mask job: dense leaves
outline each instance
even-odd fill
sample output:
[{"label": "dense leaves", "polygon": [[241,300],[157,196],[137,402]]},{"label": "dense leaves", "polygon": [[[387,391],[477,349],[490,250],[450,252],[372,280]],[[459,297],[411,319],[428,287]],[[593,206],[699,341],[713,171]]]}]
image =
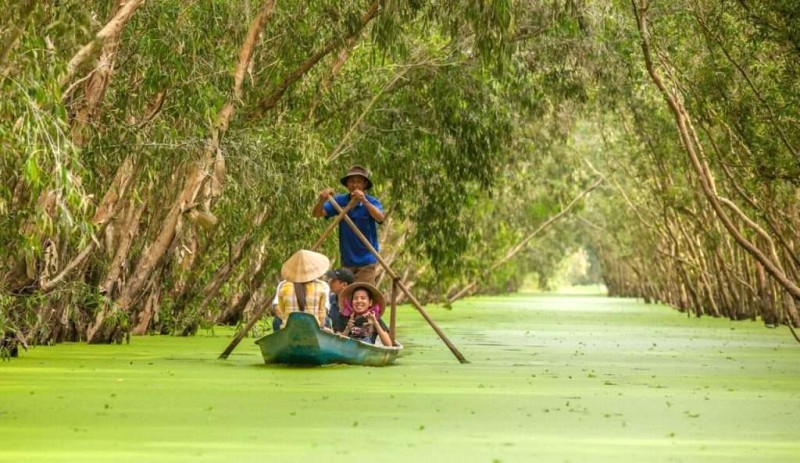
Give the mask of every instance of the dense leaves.
[{"label": "dense leaves", "polygon": [[[530,273],[546,288],[564,258],[582,248],[601,263],[610,293],[662,300],[695,313],[799,321],[792,286],[800,280],[798,196],[800,157],[797,9],[792,2],[728,2],[473,1],[250,2],[2,2],[5,15],[0,26],[0,261],[2,268],[0,327],[35,343],[84,338],[98,343],[152,330],[186,334],[212,321],[234,322],[268,301],[280,264],[291,252],[314,243],[326,225],[309,217],[318,190],[338,186],[338,177],[353,163],[367,165],[389,217],[382,229],[383,254],[423,299],[439,299],[462,290],[490,292],[516,290]],[[604,185],[573,205],[572,201],[600,177]],[[335,258],[336,239],[329,239],[321,250]]]}]

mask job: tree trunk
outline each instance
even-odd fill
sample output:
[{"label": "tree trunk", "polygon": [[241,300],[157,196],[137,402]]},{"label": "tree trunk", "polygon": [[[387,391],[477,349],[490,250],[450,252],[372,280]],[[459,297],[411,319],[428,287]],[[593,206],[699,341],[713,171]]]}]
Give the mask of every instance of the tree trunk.
[{"label": "tree trunk", "polygon": [[[62,87],[70,82],[77,72],[78,68],[84,64],[94,53],[98,46],[103,45],[118,38],[122,31],[138,8],[143,4],[144,0],[127,0],[123,6],[117,9],[113,17],[96,35],[92,41],[82,47],[76,55],[69,62],[67,68],[67,73],[59,80]],[[65,93],[69,93],[68,89]]]}]

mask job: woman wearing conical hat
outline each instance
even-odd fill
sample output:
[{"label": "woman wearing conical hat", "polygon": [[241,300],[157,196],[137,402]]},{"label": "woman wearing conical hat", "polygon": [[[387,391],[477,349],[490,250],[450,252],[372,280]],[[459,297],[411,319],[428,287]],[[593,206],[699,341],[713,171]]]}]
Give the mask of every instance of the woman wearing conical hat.
[{"label": "woman wearing conical hat", "polygon": [[286,281],[279,285],[277,293],[278,304],[275,308],[275,314],[281,321],[281,328],[285,326],[289,313],[299,311],[309,312],[316,318],[320,327],[324,326],[327,309],[329,290],[328,284],[319,279],[330,268],[330,261],[325,255],[307,250],[300,250],[291,256],[283,265],[281,269],[282,276]]},{"label": "woman wearing conical hat", "polygon": [[341,310],[340,317],[347,318],[346,326],[341,334],[373,345],[379,338],[382,345],[387,346],[393,346],[386,325],[379,319],[385,305],[385,300],[381,292],[369,283],[357,282],[346,287],[340,295],[340,306]]}]

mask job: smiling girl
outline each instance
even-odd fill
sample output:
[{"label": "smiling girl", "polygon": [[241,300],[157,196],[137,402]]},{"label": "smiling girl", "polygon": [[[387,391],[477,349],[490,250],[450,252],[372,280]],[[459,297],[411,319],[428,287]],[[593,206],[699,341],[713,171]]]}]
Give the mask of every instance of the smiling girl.
[{"label": "smiling girl", "polygon": [[385,302],[383,296],[378,289],[367,283],[357,282],[345,288],[340,296],[340,306],[343,310],[340,316],[347,317],[347,324],[342,333],[344,335],[367,343],[374,344],[378,338],[384,346],[393,346],[386,326],[380,318]]}]

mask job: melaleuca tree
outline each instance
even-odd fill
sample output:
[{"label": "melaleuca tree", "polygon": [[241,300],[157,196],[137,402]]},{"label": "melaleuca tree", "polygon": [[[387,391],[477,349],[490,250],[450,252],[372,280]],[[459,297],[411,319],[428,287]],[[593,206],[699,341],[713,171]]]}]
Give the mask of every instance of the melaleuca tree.
[{"label": "melaleuca tree", "polygon": [[[0,198],[3,325],[37,342],[88,338],[103,342],[150,330],[188,334],[214,320],[234,321],[265,300],[283,258],[315,241],[325,225],[307,214],[318,190],[334,184],[350,163],[367,164],[376,180],[375,192],[391,212],[383,234],[399,273],[409,276],[419,291],[435,299],[479,276],[487,292],[516,287],[524,273],[536,271],[545,282],[562,255],[586,245],[600,256],[610,289],[619,294],[663,300],[695,313],[797,321],[795,286],[800,265],[796,250],[798,161],[796,8],[789,2],[682,2],[645,5],[641,2],[416,1],[300,2],[148,2],[126,1],[5,2],[0,39],[0,167]],[[490,274],[481,274],[486,262],[512,248],[600,176],[605,182],[564,218]],[[322,251],[335,257],[335,240],[328,241]],[[699,153],[699,169],[687,146]]]}]

